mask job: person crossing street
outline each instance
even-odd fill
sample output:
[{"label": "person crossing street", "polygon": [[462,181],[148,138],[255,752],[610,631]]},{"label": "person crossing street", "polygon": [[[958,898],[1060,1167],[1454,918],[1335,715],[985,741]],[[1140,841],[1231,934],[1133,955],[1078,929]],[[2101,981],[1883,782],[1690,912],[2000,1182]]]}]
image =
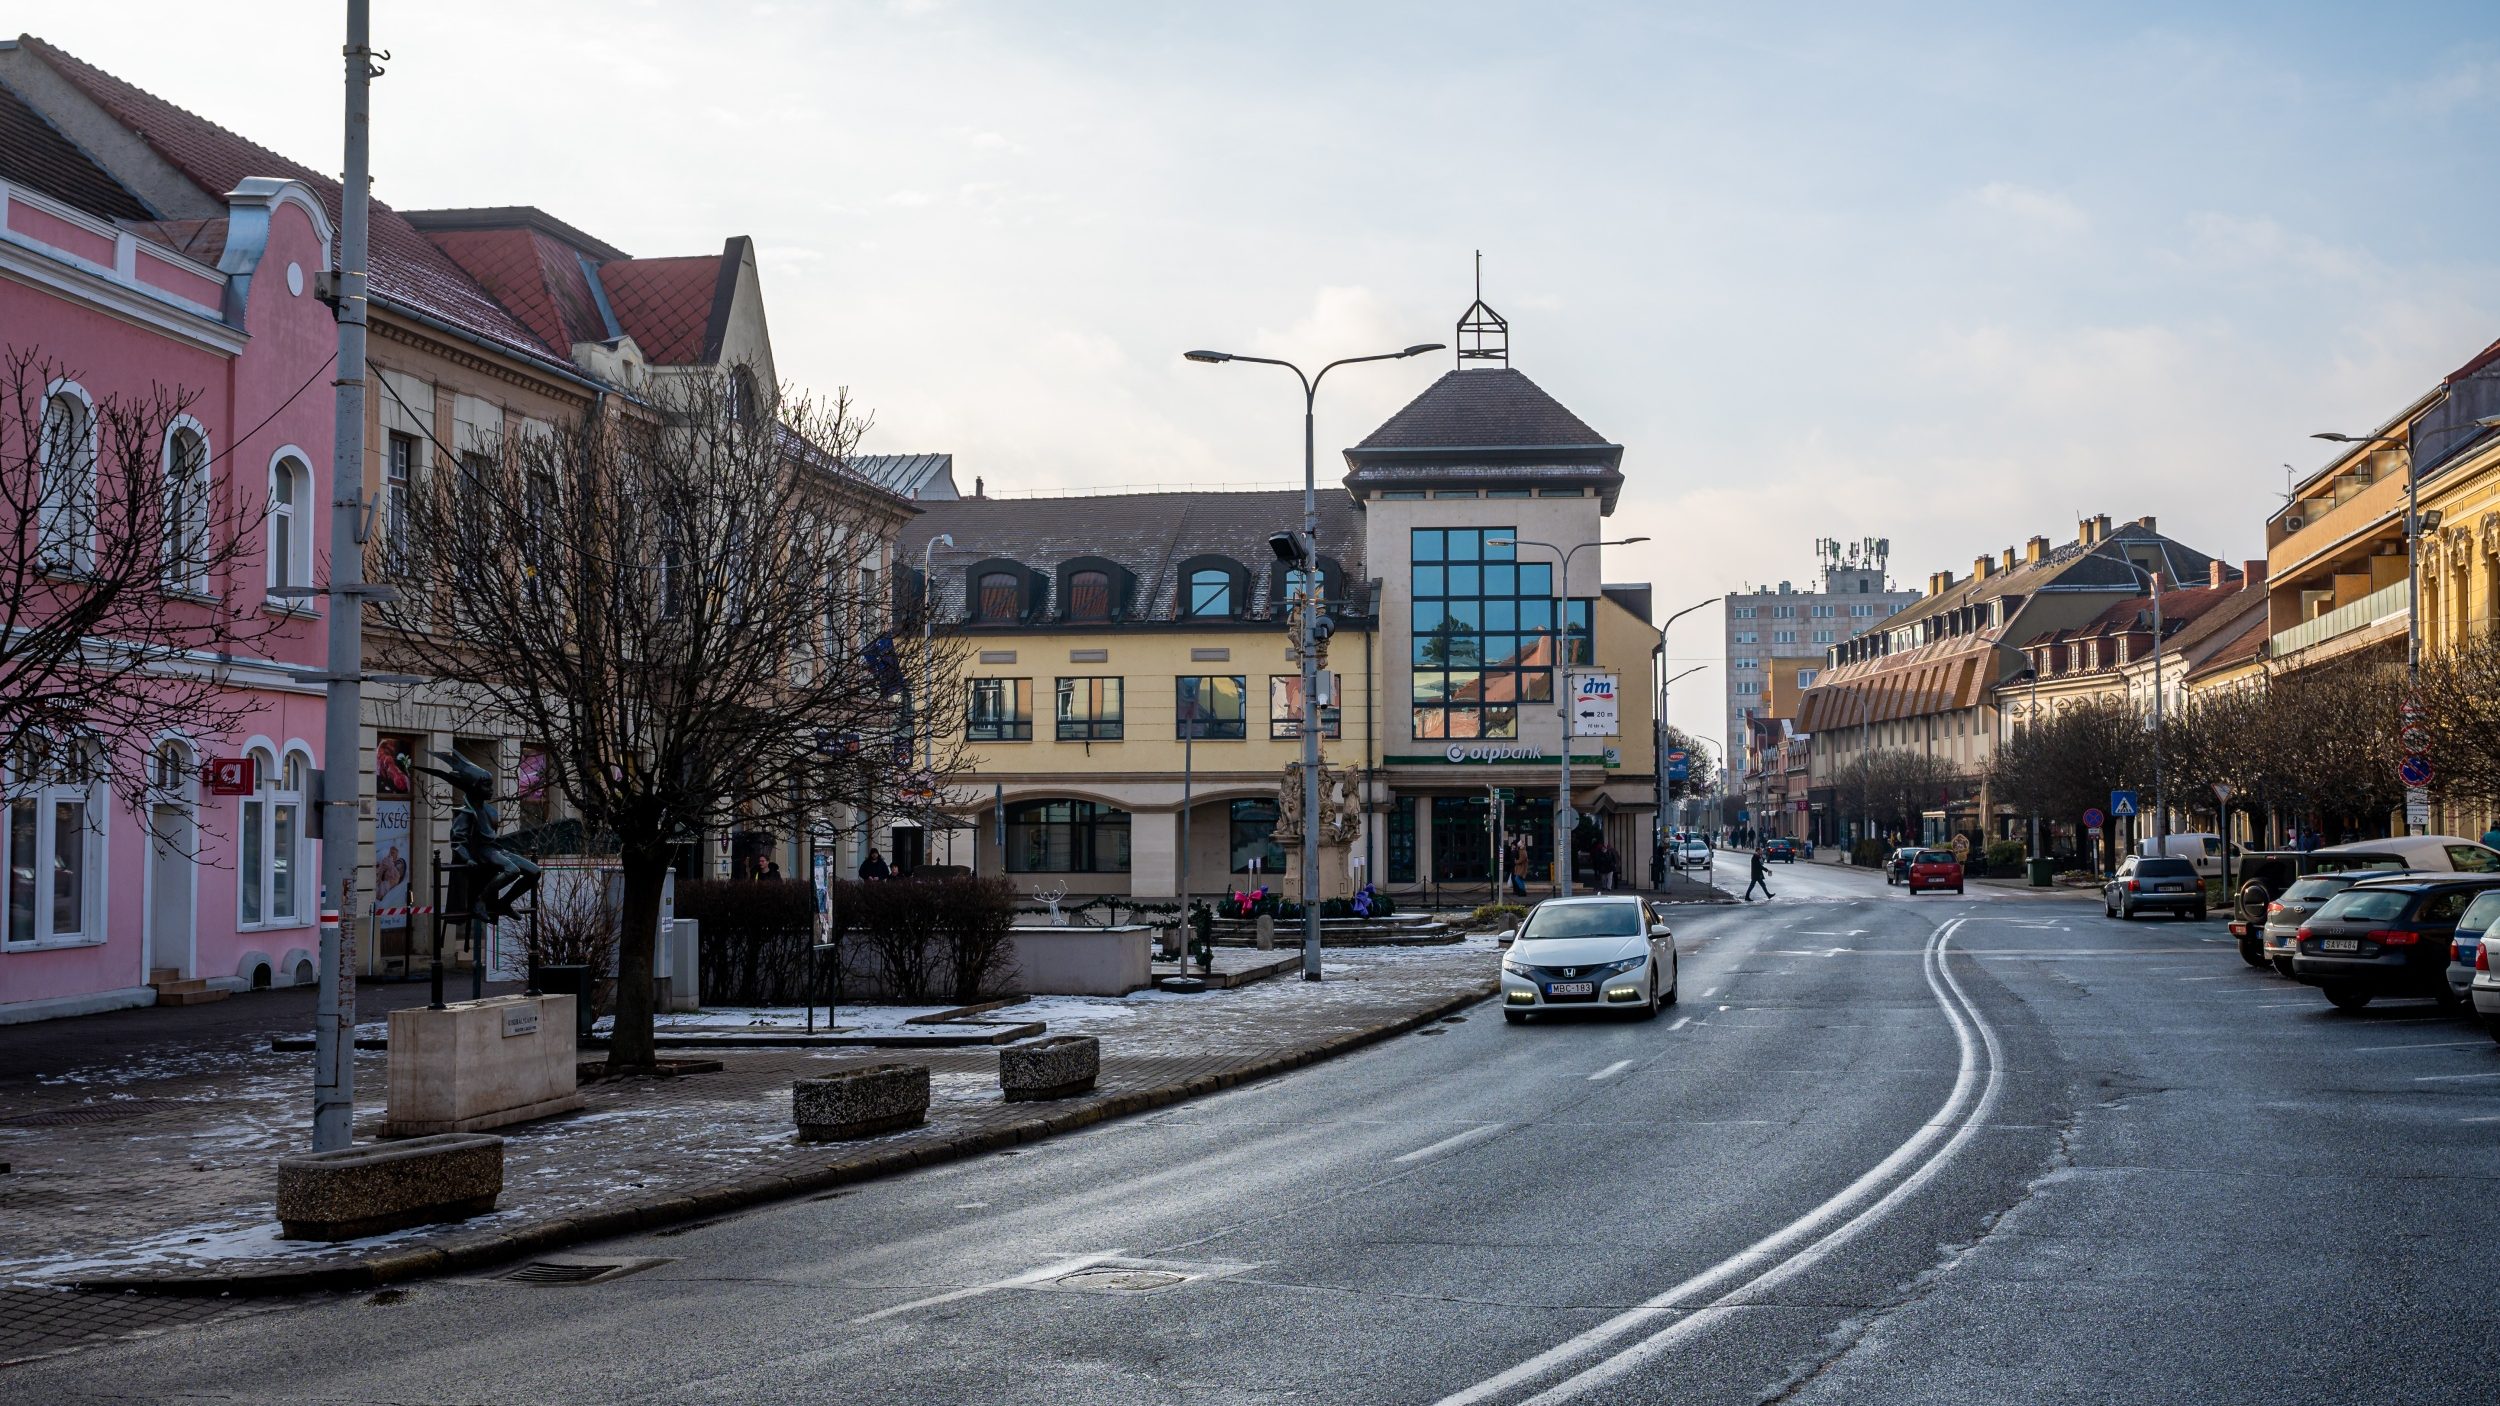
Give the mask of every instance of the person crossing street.
[{"label": "person crossing street", "polygon": [[1759,885],[1766,898],[1776,898],[1775,893],[1769,889],[1767,881],[1767,864],[1761,847],[1758,843],[1750,854],[1750,881],[1744,895],[1744,901],[1751,902],[1754,888]]}]

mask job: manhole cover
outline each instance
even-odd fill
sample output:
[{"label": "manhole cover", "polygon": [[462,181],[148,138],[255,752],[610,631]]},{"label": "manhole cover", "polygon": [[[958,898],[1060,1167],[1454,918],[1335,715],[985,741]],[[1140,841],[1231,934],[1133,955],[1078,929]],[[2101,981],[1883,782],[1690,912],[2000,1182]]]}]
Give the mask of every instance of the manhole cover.
[{"label": "manhole cover", "polygon": [[1098,1292],[1146,1292],[1187,1282],[1192,1276],[1172,1271],[1113,1267],[1103,1267],[1077,1271],[1053,1280],[1058,1287]]},{"label": "manhole cover", "polygon": [[503,1282],[530,1285],[571,1285],[597,1283],[621,1277],[669,1261],[659,1258],[646,1258],[611,1261],[565,1258],[529,1262],[495,1277]]}]

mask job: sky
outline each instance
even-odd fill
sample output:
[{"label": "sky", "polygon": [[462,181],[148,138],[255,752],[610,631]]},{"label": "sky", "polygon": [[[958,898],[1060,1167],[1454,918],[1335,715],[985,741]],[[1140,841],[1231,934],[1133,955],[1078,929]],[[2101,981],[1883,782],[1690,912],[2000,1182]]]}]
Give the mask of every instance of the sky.
[{"label": "sky", "polygon": [[[373,94],[376,195],[402,208],[533,204],[637,256],[715,252],[730,234],[755,237],[780,375],[803,389],[845,387],[876,414],[870,452],[952,452],[966,490],[1299,483],[1298,392],[1281,370],[1183,363],[1192,346],[1318,361],[1450,338],[1482,250],[1485,300],[1511,321],[1512,363],[1625,450],[1626,487],[1609,530],[1653,540],[1607,553],[1607,580],[1654,582],[1661,614],[1751,584],[1809,580],[1815,537],[1889,537],[1895,578],[1910,585],[2039,534],[2068,541],[2079,515],[2145,516],[2200,551],[2253,559],[2287,480],[2326,461],[2311,431],[2372,428],[2500,334],[2488,142],[2500,113],[2500,9],[2485,5],[1814,5],[995,3],[377,2],[374,42],[392,54]],[[42,37],[312,166],[338,166],[341,5],[270,0],[226,8],[127,0],[45,8]],[[1451,364],[1425,357],[1332,375],[1317,420],[1323,482],[1353,443]],[[1709,667],[1676,687],[1673,716],[1715,734],[1724,686],[1716,605],[1679,623],[1669,653]]]}]

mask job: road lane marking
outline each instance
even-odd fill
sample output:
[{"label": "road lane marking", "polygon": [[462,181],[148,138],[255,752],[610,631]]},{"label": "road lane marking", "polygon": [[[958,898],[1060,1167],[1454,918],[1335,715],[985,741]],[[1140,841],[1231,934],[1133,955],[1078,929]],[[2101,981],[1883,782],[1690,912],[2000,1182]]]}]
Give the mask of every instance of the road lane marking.
[{"label": "road lane marking", "polygon": [[1675,1020],[1667,1029],[1671,1032],[1683,1029],[1693,1018],[1689,1016],[1682,1016]]},{"label": "road lane marking", "polygon": [[[1944,1104],[1911,1137],[1835,1196],[1734,1256],[1492,1377],[1443,1398],[1438,1406],[1471,1406],[1553,1377],[1665,1315],[1677,1315],[1665,1327],[1573,1373],[1527,1400],[1527,1406],[1540,1406],[1573,1398],[1612,1382],[1698,1328],[1725,1317],[1734,1301],[1809,1269],[1931,1182],[1986,1121],[1996,1105],[2003,1059],[1997,1038],[1944,960],[1945,946],[1964,919],[1956,917],[1939,926],[1928,939],[1925,975],[1936,1001],[1952,1027],[1958,1046],[1958,1074]],[[1683,1304],[1704,1293],[1713,1296],[1698,1308],[1686,1310]]]},{"label": "road lane marking", "polygon": [[1587,1076],[1588,1080],[1597,1081],[1609,1078],[1631,1067],[1633,1060],[1626,1059],[1617,1062]]},{"label": "road lane marking", "polygon": [[2466,1123],[2477,1123],[2500,1122],[2500,1115],[2469,1117],[2459,1121]]},{"label": "road lane marking", "polygon": [[1714,985],[1701,993],[1701,999],[1708,1000],[1715,996],[1720,987]]},{"label": "road lane marking", "polygon": [[2485,1040],[2416,1043],[2360,1047],[2353,1048],[2349,1053],[2376,1052],[2421,1049],[2487,1047],[2493,1042]]},{"label": "road lane marking", "polygon": [[2482,1073],[2427,1076],[2416,1076],[2413,1082],[2445,1082],[2482,1080],[2500,1078],[2500,1070]]},{"label": "road lane marking", "polygon": [[1008,1278],[911,1301],[850,1319],[849,1325],[863,1325],[915,1310],[1048,1281],[1118,1257],[1124,1253],[1119,1249],[1060,1261]]},{"label": "road lane marking", "polygon": [[2228,974],[2201,976],[2175,979],[2181,982],[2197,982],[2228,979],[2235,979],[2238,974],[2233,972]]},{"label": "road lane marking", "polygon": [[1508,1126],[1499,1122],[1472,1128],[1392,1159],[1397,1164],[1411,1164],[1457,1148],[1503,1131]]}]

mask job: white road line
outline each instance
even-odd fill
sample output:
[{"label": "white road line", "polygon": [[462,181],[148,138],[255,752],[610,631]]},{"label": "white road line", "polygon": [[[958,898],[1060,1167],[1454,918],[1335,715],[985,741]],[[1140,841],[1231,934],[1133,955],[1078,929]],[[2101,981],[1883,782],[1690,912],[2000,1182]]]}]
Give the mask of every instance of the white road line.
[{"label": "white road line", "polygon": [[1591,1081],[1597,1081],[1609,1078],[1631,1067],[1633,1060],[1620,1060],[1586,1077]]},{"label": "white road line", "polygon": [[1715,996],[1720,987],[1712,986],[1701,993],[1701,999],[1708,1000]]},{"label": "white road line", "polygon": [[2482,1073],[2428,1076],[2416,1076],[2413,1082],[2447,1082],[2483,1080],[2500,1078],[2500,1071]]},{"label": "white road line", "polygon": [[1409,1164],[1423,1160],[1503,1131],[1507,1124],[1495,1123],[1470,1129],[1394,1158],[1396,1164]]},{"label": "white road line", "polygon": [[1119,1256],[1124,1251],[1112,1250],[1047,1265],[1014,1277],[961,1289],[900,1304],[847,1320],[852,1325],[863,1325],[918,1309],[1052,1280]]},{"label": "white road line", "polygon": [[1671,1032],[1682,1029],[1691,1021],[1692,1017],[1688,1016],[1683,1016],[1676,1019],[1667,1029]]},{"label": "white road line", "polygon": [[2435,1042],[2358,1047],[2352,1048],[2348,1053],[2379,1052],[2421,1049],[2480,1047],[2487,1047],[2492,1043],[2488,1040],[2472,1040],[2468,1041]]},{"label": "white road line", "polygon": [[[1723,1317],[1734,1300],[1810,1268],[1926,1185],[1984,1123],[1995,1107],[2002,1061],[1997,1039],[1944,961],[1945,947],[1962,918],[1947,920],[1930,935],[1925,975],[1931,991],[1952,1026],[1960,1055],[1955,1082],[1943,1106],[1912,1136],[1838,1194],[1738,1254],[1504,1372],[1444,1398],[1439,1406],[1470,1406],[1550,1378],[1664,1316],[1681,1315],[1656,1332],[1580,1370],[1528,1400],[1531,1406],[1571,1399],[1619,1378],[1699,1327]],[[1680,1306],[1703,1293],[1714,1295],[1708,1303],[1689,1312]],[[1871,1195],[1877,1199],[1850,1214]]]},{"label": "white road line", "polygon": [[2233,973],[2229,974],[2191,977],[2175,979],[2181,982],[2197,982],[2228,979],[2235,979],[2238,974]]},{"label": "white road line", "polygon": [[2469,1117],[2459,1121],[2466,1123],[2477,1123],[2500,1122],[2500,1115]]}]

